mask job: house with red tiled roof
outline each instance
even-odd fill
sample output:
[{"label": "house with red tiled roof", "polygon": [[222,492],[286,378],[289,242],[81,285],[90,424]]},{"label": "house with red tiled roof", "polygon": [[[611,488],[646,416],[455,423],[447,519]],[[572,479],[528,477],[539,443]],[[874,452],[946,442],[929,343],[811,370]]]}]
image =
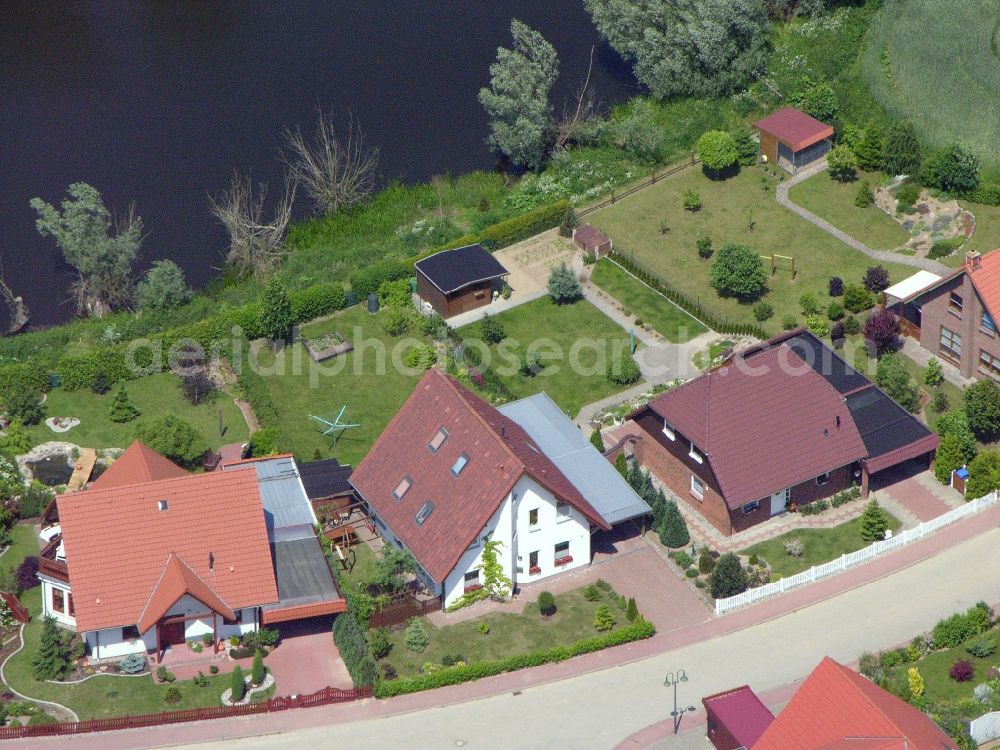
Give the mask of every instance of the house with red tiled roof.
[{"label": "house with red tiled roof", "polygon": [[118,659],[130,653],[148,653],[155,658],[173,646],[210,636],[213,643],[263,627],[306,617],[333,615],[346,609],[314,531],[315,517],[291,456],[278,456],[233,464],[213,473],[189,474],[140,443],[135,443],[88,489],[56,497],[56,533],[38,561],[44,615],[53,617],[62,626],[83,634],[92,662]]},{"label": "house with red tiled roof", "polygon": [[[926,714],[876,685],[866,678],[826,656],[799,687],[789,702],[751,745],[745,745],[752,750],[851,750],[855,748],[866,748],[870,750],[956,750],[957,744]],[[743,717],[733,714],[729,721],[738,726]],[[711,717],[709,723],[709,738],[713,740]],[[718,750],[728,750],[724,745],[716,744]]]},{"label": "house with red tiled roof", "polygon": [[938,437],[809,332],[801,328],[735,354],[717,368],[655,398],[632,414],[626,428],[633,455],[674,493],[726,535],[742,530],[798,505],[821,499],[857,484],[866,495],[872,476],[910,460],[926,469],[938,444]]},{"label": "house with red tiled roof", "polygon": [[991,378],[1000,382],[1000,341],[996,321],[1000,315],[1000,252],[994,251],[984,256],[977,252],[968,252],[963,266],[931,284],[898,298],[890,296],[886,303],[900,317],[903,331],[918,340],[921,346],[943,361],[953,365],[966,378]]},{"label": "house with red tiled roof", "polygon": [[495,408],[437,368],[428,371],[349,479],[371,512],[376,530],[389,543],[408,549],[418,562],[421,582],[447,605],[481,584],[482,545],[489,540],[499,541],[499,563],[516,586],[590,564],[590,534],[650,513],[650,509],[545,393]]},{"label": "house with red tiled roof", "polygon": [[754,123],[759,132],[760,144],[760,154],[771,162],[792,173],[823,158],[831,148],[834,128],[792,107],[785,107]]}]

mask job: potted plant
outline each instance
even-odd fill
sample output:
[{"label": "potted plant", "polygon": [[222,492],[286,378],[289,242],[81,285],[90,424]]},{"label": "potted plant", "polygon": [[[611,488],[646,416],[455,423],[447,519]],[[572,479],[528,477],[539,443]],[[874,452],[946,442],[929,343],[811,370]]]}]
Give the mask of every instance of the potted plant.
[{"label": "potted plant", "polygon": [[529,569],[529,574],[534,575],[540,574],[541,570],[540,566],[536,565],[537,566],[531,566]]}]

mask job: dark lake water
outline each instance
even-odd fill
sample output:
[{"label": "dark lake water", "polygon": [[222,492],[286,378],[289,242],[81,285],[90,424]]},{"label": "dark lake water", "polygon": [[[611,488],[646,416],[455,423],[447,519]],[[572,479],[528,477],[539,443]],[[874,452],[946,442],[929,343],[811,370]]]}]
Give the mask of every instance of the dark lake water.
[{"label": "dark lake water", "polygon": [[[563,0],[283,2],[0,2],[0,252],[5,280],[30,304],[33,325],[53,324],[73,316],[67,288],[72,279],[52,239],[38,235],[28,200],[35,195],[55,204],[71,182],[85,181],[100,189],[109,208],[122,214],[134,202],[148,229],[139,270],[162,257],[177,260],[195,286],[204,285],[221,263],[226,238],[209,213],[207,196],[225,188],[234,169],[247,170],[278,189],[282,170],[276,152],[285,126],[311,126],[317,106],[355,116],[381,153],[381,177],[418,181],[436,174],[492,168],[496,160],[484,144],[488,124],[477,97],[499,44],[509,44],[509,20],[516,16],[542,32],[560,53],[561,73],[555,98],[557,109],[585,75],[591,46],[600,42],[580,0]],[[605,104],[621,100],[632,93],[613,54],[599,45],[591,84]]]}]

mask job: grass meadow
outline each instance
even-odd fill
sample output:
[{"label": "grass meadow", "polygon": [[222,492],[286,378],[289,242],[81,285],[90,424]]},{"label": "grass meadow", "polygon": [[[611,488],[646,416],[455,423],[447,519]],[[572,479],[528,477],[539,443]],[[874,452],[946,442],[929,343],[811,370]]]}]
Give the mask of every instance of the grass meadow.
[{"label": "grass meadow", "polygon": [[1000,27],[995,0],[966,0],[943,4],[938,0],[887,0],[872,22],[862,54],[862,76],[875,98],[892,114],[913,123],[921,140],[938,148],[956,142],[967,144],[978,153],[985,165],[1000,172],[1000,152],[995,148],[1000,136],[1000,57],[997,50]]}]

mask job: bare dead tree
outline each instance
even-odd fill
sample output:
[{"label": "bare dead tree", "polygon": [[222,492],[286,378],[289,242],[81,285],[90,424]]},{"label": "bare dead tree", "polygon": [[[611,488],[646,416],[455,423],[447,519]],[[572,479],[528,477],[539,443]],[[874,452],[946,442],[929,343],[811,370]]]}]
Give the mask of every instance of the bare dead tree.
[{"label": "bare dead tree", "polygon": [[330,214],[363,202],[375,189],[379,152],[377,148],[367,148],[364,134],[354,118],[348,117],[346,138],[338,138],[332,119],[319,110],[313,140],[308,140],[299,129],[285,131],[284,137],[286,148],[282,153],[292,179],[301,185],[314,204],[317,213]]},{"label": "bare dead tree", "polygon": [[596,104],[590,86],[590,81],[593,65],[595,49],[592,45],[590,52],[590,59],[586,76],[584,80],[573,96],[575,106],[571,114],[565,104],[562,116],[557,124],[557,132],[554,149],[558,150],[564,148],[579,127],[594,117],[596,113]]},{"label": "bare dead tree", "polygon": [[255,188],[249,177],[235,173],[229,187],[217,198],[210,198],[212,212],[225,227],[230,237],[230,247],[226,261],[242,274],[262,278],[279,266],[287,253],[285,242],[287,230],[291,218],[296,186],[292,180],[286,179],[283,196],[274,208],[273,216],[266,218],[267,184],[261,183]]}]

